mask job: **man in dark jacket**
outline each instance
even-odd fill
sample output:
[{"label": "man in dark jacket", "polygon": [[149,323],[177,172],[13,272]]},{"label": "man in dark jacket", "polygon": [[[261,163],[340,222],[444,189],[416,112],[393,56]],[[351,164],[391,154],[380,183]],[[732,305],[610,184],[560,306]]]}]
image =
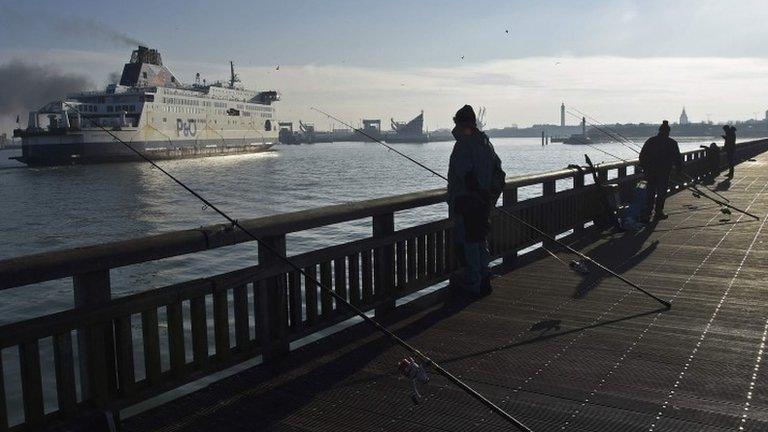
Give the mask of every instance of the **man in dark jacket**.
[{"label": "man in dark jacket", "polygon": [[477,128],[476,116],[471,106],[465,105],[456,114],[454,118],[455,127],[452,132],[456,140],[450,159],[448,175],[448,196],[449,214],[454,226],[454,243],[456,254],[461,270],[451,281],[452,285],[475,295],[482,295],[490,292],[489,254],[486,239],[490,229],[490,214],[503,189],[505,174],[501,168],[501,162],[487,136]]},{"label": "man in dark jacket", "polygon": [[736,129],[734,126],[725,125],[723,128],[725,135],[721,136],[725,139],[724,148],[726,152],[728,161],[729,171],[728,177],[732,179],[734,175],[735,155]]},{"label": "man in dark jacket", "polygon": [[663,210],[669,182],[669,177],[673,166],[676,166],[678,171],[682,171],[683,161],[677,142],[669,136],[670,128],[668,121],[664,120],[657,135],[648,139],[643,145],[640,155],[640,164],[647,179],[647,191],[646,206],[641,220],[648,222],[652,208],[654,212],[654,220],[658,221],[668,217]]}]

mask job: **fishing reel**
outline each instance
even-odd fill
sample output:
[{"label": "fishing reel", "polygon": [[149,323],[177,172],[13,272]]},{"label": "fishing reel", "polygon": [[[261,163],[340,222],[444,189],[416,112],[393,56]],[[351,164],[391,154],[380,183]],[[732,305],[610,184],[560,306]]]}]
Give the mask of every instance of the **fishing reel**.
[{"label": "fishing reel", "polygon": [[701,198],[701,194],[697,192],[692,192],[692,195],[693,197],[698,199]]},{"label": "fishing reel", "polygon": [[572,260],[569,264],[569,268],[573,271],[582,275],[588,275],[589,273],[589,269],[586,264],[582,261],[576,260]]},{"label": "fishing reel", "polygon": [[414,404],[420,404],[422,397],[418,391],[417,383],[428,383],[430,378],[425,368],[417,363],[412,357],[406,357],[401,360],[398,367],[400,373],[411,381],[411,387],[412,391],[411,395],[411,399]]},{"label": "fishing reel", "polygon": [[724,206],[720,208],[720,212],[726,215],[730,215],[732,214],[730,210],[726,207]]}]

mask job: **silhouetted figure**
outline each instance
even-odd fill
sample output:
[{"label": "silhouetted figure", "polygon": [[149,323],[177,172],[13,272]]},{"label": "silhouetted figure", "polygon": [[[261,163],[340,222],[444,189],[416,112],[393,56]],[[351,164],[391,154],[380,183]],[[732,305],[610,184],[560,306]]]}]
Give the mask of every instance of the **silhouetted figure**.
[{"label": "silhouetted figure", "polygon": [[707,172],[706,182],[709,184],[714,183],[715,178],[719,175],[720,171],[720,150],[716,143],[712,142],[709,146],[701,145],[700,147],[706,150]]},{"label": "silhouetted figure", "polygon": [[666,219],[667,215],[663,212],[669,181],[669,177],[673,166],[676,166],[678,171],[682,170],[683,161],[678,144],[675,140],[669,137],[670,127],[667,120],[664,120],[657,135],[648,139],[643,145],[640,155],[640,164],[646,176],[647,184],[647,198],[642,221],[649,221],[652,208],[654,212],[654,221]]},{"label": "silhouetted figure", "polygon": [[456,114],[454,118],[455,127],[452,132],[456,140],[450,159],[448,175],[448,194],[449,216],[453,221],[455,250],[461,269],[451,280],[452,285],[474,295],[483,295],[490,292],[489,252],[487,246],[487,236],[490,230],[490,214],[502,191],[506,175],[501,168],[501,162],[487,136],[477,128],[476,116],[471,106],[465,105]]},{"label": "silhouetted figure", "polygon": [[727,156],[729,171],[728,177],[732,179],[734,175],[735,157],[736,129],[734,126],[724,125],[723,129],[726,134],[721,136],[725,139],[724,146]]}]

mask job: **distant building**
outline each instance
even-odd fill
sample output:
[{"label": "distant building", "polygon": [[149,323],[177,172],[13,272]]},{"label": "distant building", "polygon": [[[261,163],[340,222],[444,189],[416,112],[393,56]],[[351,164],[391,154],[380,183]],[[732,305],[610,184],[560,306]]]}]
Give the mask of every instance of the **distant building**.
[{"label": "distant building", "polygon": [[[560,112],[560,126],[563,127],[565,126],[565,107],[564,103],[561,103]],[[767,112],[767,117],[768,115],[768,110]]]},{"label": "distant building", "polygon": [[9,143],[8,142],[7,134],[6,133],[2,133],[1,135],[0,133],[0,149],[2,149],[6,147]]},{"label": "distant building", "polygon": [[686,112],[685,107],[683,107],[683,109],[679,119],[679,124],[682,125],[689,125],[690,123],[689,119]]}]

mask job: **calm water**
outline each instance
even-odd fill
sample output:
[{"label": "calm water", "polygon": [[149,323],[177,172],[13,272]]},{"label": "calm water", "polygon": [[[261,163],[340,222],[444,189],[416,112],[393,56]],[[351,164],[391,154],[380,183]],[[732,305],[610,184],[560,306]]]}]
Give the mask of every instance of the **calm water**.
[{"label": "calm water", "polygon": [[[29,168],[7,159],[19,151],[0,151],[0,259],[40,252],[119,240],[221,222],[213,211],[204,209],[195,199],[145,163],[39,168]],[[326,144],[276,147],[276,151],[264,154],[163,162],[163,166],[236,218],[241,219],[441,187],[442,181],[376,144],[354,143]],[[113,271],[113,294],[123,295],[240,267],[256,260],[255,245],[240,245],[195,255],[120,269]],[[594,162],[612,161],[610,157],[588,147],[557,144],[542,147],[538,138],[494,139],[494,143],[508,176],[563,168],[570,163],[583,163],[583,153],[588,153]],[[71,306],[71,281],[63,280],[4,292],[0,306],[0,322],[8,322]],[[290,254],[367,236],[371,228],[368,219],[290,235],[287,242]],[[422,145],[396,145],[399,149],[441,172],[446,172],[452,143],[442,142]],[[445,205],[437,205],[397,214],[397,228],[444,217]],[[624,158],[636,158],[636,153],[618,144],[601,144],[600,148]],[[699,143],[683,143],[682,150],[697,148]]]}]

